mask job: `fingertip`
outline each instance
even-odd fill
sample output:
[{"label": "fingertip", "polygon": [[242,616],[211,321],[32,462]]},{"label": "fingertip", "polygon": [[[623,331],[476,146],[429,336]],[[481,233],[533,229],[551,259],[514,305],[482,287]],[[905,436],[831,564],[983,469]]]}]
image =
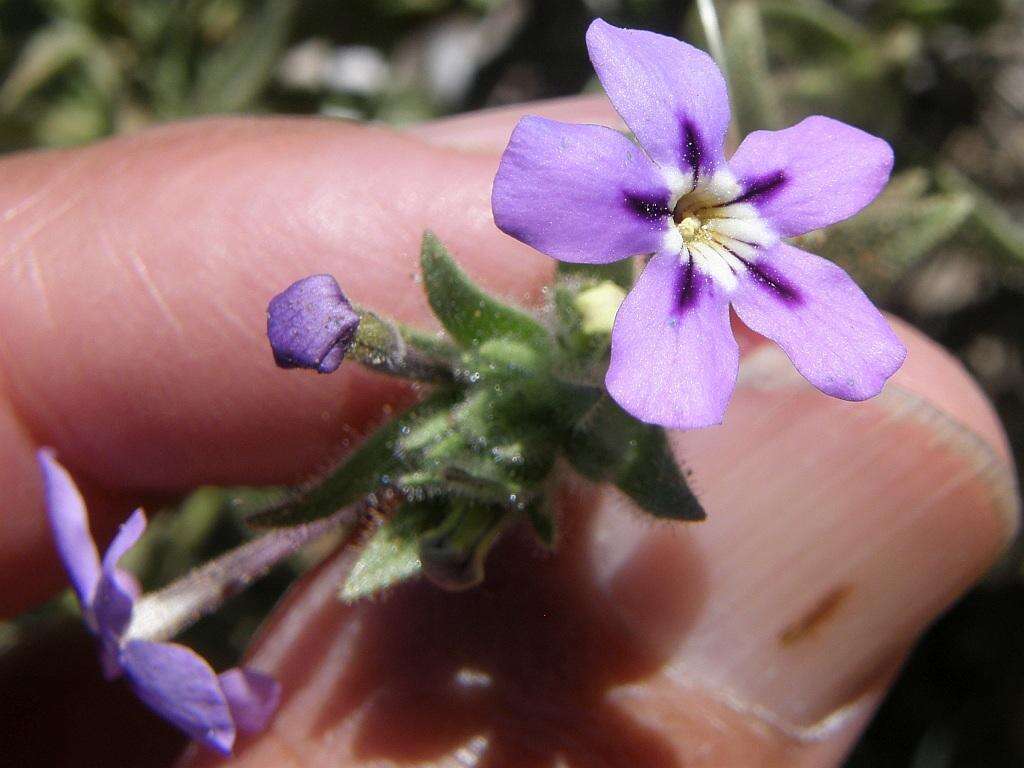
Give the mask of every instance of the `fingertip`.
[{"label": "fingertip", "polygon": [[902,367],[892,378],[892,384],[916,395],[976,436],[1011,467],[1013,462],[1007,435],[992,404],[979,384],[953,354],[929,338],[922,332],[898,317],[889,316],[892,326],[907,348],[907,356]]}]

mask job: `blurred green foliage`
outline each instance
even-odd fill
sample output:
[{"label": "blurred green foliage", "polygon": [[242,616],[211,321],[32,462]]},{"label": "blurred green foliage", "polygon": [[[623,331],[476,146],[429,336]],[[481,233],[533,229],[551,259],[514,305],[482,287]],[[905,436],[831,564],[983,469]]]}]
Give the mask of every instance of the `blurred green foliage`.
[{"label": "blurred green foliage", "polygon": [[[899,171],[884,196],[854,220],[804,238],[802,244],[841,263],[881,302],[953,349],[987,389],[1009,430],[1018,466],[1024,453],[1024,225],[1024,8],[1011,0],[718,0],[738,138],[751,130],[786,126],[813,112],[834,116],[886,137],[895,148]],[[617,23],[681,35],[702,44],[703,34],[690,3],[672,0],[0,0],[0,149],[75,145],[161,121],[220,112],[304,113],[401,123],[482,107],[579,92],[594,85],[582,34],[595,14]],[[933,629],[849,762],[850,766],[937,768],[1024,766],[1024,589],[1020,577],[1023,548],[1017,547],[999,572]],[[240,516],[250,492],[201,488],[175,513],[156,518],[134,565],[148,586],[157,585],[246,536]],[[302,563],[284,566],[222,613],[198,625],[187,638],[217,662],[228,663]],[[50,626],[70,609],[66,600],[0,628],[0,652]]]}]

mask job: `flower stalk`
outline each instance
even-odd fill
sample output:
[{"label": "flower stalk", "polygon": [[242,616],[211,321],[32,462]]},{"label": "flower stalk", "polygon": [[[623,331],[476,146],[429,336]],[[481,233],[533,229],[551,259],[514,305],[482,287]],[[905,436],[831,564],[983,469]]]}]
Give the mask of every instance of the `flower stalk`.
[{"label": "flower stalk", "polygon": [[325,518],[294,527],[273,529],[223,554],[161,589],[145,594],[136,602],[132,620],[126,632],[126,638],[154,641],[168,640],[178,635],[203,617],[217,610],[227,599],[240,592],[275,566],[311,542],[333,531],[348,528],[354,530],[360,517],[360,507],[352,506]]},{"label": "flower stalk", "polygon": [[347,352],[347,357],[372,370],[389,375],[421,382],[439,384],[452,382],[455,376],[450,360],[454,355],[454,350],[448,345],[407,328],[361,307],[353,307],[360,319],[359,327],[352,345]]}]

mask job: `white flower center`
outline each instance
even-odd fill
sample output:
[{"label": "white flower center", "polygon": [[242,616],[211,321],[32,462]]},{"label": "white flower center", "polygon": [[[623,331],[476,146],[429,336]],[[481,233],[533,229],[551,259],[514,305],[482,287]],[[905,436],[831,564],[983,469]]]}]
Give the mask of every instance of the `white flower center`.
[{"label": "white flower center", "polygon": [[764,222],[752,204],[737,201],[743,193],[742,188],[728,171],[720,171],[712,177],[698,180],[695,186],[676,195],[673,207],[674,229],[666,235],[665,250],[678,251],[681,262],[688,263],[690,259],[726,291],[730,292],[739,284],[737,275],[747,268],[747,264],[755,261],[757,248],[773,244],[778,238]]}]

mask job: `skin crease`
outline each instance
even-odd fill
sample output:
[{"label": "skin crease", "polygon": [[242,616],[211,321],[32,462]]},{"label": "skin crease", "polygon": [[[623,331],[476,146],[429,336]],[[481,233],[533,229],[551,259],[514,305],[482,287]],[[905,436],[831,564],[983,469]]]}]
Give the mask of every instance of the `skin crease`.
[{"label": "skin crease", "polygon": [[[860,731],[913,638],[993,561],[1016,529],[1015,481],[1003,433],[990,407],[959,365],[913,329],[896,324],[909,350],[908,362],[879,399],[859,406],[828,400],[793,378],[784,359],[747,333],[740,388],[723,427],[673,437],[711,513],[711,522],[679,531],[639,519],[615,493],[569,484],[562,490],[563,552],[543,559],[527,536],[517,532],[496,551],[487,588],[466,595],[446,596],[416,584],[383,601],[343,610],[332,597],[345,555],[305,579],[270,621],[253,653],[254,664],[278,675],[286,691],[281,713],[266,735],[239,743],[238,765],[450,765],[453,751],[481,732],[490,736],[489,766],[578,765],[833,765]],[[479,282],[523,304],[536,304],[554,263],[494,229],[488,204],[491,179],[513,123],[522,114],[618,124],[603,100],[587,98],[498,111],[431,124],[408,133],[307,119],[234,119],[172,125],[78,150],[9,156],[0,172],[0,479],[5,523],[0,529],[0,606],[8,615],[36,602],[63,584],[42,515],[34,446],[50,444],[84,487],[100,542],[142,497],[174,493],[204,482],[257,483],[292,481],[337,455],[339,445],[413,399],[409,389],[349,365],[332,377],[276,370],[264,337],[264,307],[274,293],[306,273],[332,272],[352,299],[424,326],[433,323],[414,275],[421,232],[432,227]],[[493,684],[455,698],[440,696],[461,664],[483,666]],[[541,716],[522,704],[524,691],[548,703]],[[506,595],[507,612],[496,615],[486,595]],[[537,648],[504,626],[532,627]],[[503,564],[536,557],[530,575]],[[565,663],[565,678],[542,676]]]}]

